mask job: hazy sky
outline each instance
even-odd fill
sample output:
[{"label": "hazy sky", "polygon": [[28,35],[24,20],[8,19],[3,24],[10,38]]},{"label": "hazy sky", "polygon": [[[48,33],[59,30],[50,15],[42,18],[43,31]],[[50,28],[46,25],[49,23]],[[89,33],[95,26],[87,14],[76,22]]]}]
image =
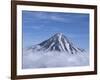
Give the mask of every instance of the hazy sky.
[{"label": "hazy sky", "polygon": [[22,19],[23,35],[23,47],[25,47],[37,44],[49,38],[56,33],[61,32],[70,39],[73,43],[79,47],[86,49],[88,49],[89,45],[89,14],[75,13],[69,13],[53,12],[47,12],[31,11],[22,11]]}]

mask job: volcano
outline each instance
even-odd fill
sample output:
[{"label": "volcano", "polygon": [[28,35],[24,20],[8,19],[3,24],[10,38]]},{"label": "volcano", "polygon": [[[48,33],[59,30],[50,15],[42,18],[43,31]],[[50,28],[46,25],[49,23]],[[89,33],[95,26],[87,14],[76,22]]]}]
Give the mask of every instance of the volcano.
[{"label": "volcano", "polygon": [[28,50],[32,50],[33,53],[37,51],[51,52],[53,51],[56,52],[64,52],[72,54],[80,53],[85,52],[85,50],[81,48],[75,46],[66,36],[61,33],[57,33],[50,38],[36,45],[32,46],[29,48],[28,49]]},{"label": "volcano", "polygon": [[60,67],[64,67],[79,66],[85,66],[89,65],[89,53],[83,49],[74,45],[70,39],[61,33],[56,33],[56,34],[49,38],[50,39],[44,40],[44,41],[40,43],[29,47],[23,50],[23,58],[22,62],[23,60],[22,64],[23,62],[22,66],[23,64],[22,68],[24,69],[39,68],[45,68]]}]

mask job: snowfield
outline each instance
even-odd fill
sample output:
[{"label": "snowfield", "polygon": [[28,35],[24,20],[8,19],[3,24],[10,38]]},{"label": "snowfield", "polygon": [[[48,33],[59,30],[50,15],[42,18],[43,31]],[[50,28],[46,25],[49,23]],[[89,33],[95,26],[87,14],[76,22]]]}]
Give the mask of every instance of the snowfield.
[{"label": "snowfield", "polygon": [[27,51],[23,53],[23,58],[22,63],[23,63],[22,67],[23,69],[38,68],[45,68],[60,67],[64,67],[79,66],[88,66],[89,64],[89,54],[85,52],[83,53],[75,54],[71,54],[64,52],[41,52],[43,51],[39,52],[34,52],[34,53],[30,51]]}]

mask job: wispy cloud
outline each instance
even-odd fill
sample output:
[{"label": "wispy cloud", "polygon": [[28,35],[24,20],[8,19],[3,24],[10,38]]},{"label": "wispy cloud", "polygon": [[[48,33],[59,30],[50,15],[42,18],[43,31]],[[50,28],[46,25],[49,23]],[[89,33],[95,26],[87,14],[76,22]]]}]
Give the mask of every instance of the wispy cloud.
[{"label": "wispy cloud", "polygon": [[[38,11],[23,11],[23,13],[27,15],[24,15],[28,17],[24,17],[26,18],[23,20],[28,21],[30,20],[31,22],[33,19],[38,20],[47,20],[51,21],[64,22],[64,23],[67,22],[65,23],[70,22],[74,19],[78,19],[82,20],[80,19],[84,20],[85,19],[86,21],[86,17],[88,21],[88,16],[84,16],[81,14],[75,14],[77,15],[73,17],[73,13],[62,13],[50,12],[46,12],[40,11],[42,12]],[[86,14],[85,14],[83,15],[88,15]],[[73,21],[78,21],[76,20],[75,20]],[[31,15],[28,15],[29,14]]]},{"label": "wispy cloud", "polygon": [[43,28],[45,26],[41,25],[34,25],[36,26],[31,26],[32,29],[38,30]]},{"label": "wispy cloud", "polygon": [[50,20],[54,21],[65,22],[66,20],[66,22],[70,20],[66,18],[60,14],[60,15],[57,13],[51,13],[51,15],[49,11],[49,13],[47,12],[32,12],[30,13],[34,16],[32,16],[28,19],[33,18],[37,19],[40,20],[38,19],[43,20]]},{"label": "wispy cloud", "polygon": [[[48,20],[60,22],[65,22],[63,23],[67,22],[65,23],[70,22],[74,19],[80,19],[81,21],[81,19],[84,20],[85,19],[86,20],[87,19],[88,21],[88,16],[84,16],[81,14],[75,14],[77,15],[73,17],[73,13],[63,13],[49,12],[35,12],[32,14],[36,17],[35,18],[43,20]],[[86,15],[88,14],[83,14]],[[75,21],[77,20],[73,20]]]}]

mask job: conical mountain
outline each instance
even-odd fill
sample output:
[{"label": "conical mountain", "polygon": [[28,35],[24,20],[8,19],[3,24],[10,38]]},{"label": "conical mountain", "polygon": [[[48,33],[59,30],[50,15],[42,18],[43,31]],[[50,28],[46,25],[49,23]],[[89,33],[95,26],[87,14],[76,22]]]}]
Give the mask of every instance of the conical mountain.
[{"label": "conical mountain", "polygon": [[50,38],[49,39],[42,42],[36,45],[31,47],[30,49],[34,52],[35,51],[48,51],[46,52],[51,51],[64,52],[65,52],[73,54],[80,53],[80,52],[84,52],[85,50],[77,47],[73,45],[73,44],[66,36],[61,33],[57,33]]}]

